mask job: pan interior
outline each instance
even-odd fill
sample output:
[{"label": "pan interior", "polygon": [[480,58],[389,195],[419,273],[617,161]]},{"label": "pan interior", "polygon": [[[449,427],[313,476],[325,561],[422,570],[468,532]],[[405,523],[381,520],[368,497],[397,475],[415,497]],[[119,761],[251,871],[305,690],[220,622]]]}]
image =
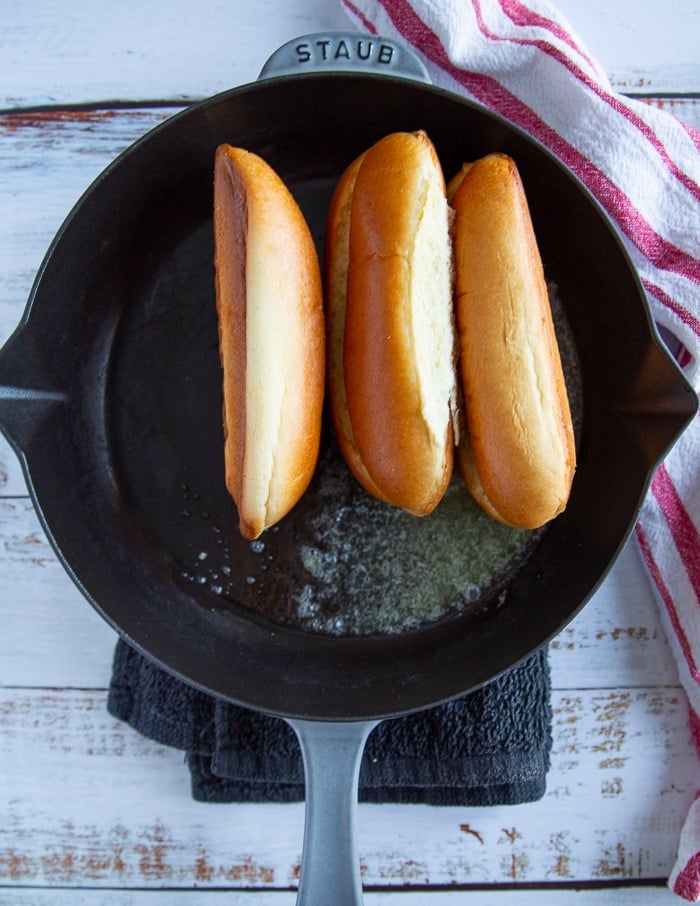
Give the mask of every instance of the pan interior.
[{"label": "pan interior", "polygon": [[[163,233],[134,286],[133,300],[124,311],[116,337],[109,397],[113,455],[124,504],[169,564],[176,582],[204,608],[235,613],[244,608],[276,623],[307,631],[341,635],[393,634],[410,631],[457,613],[478,621],[501,602],[504,585],[533,550],[542,533],[512,529],[488,517],[472,500],[457,472],[439,506],[430,516],[419,519],[374,499],[359,486],[343,461],[326,417],[319,462],[310,487],[292,512],[255,542],[244,541],[237,529],[237,514],[224,485],[221,380],[212,265],[213,255],[211,220],[207,215],[192,229],[174,230],[170,242]],[[570,397],[580,400],[580,384],[573,340],[555,296],[558,330],[567,356]],[[311,222],[323,219],[332,185],[323,194],[313,180],[311,194],[303,182],[293,186]]]}]

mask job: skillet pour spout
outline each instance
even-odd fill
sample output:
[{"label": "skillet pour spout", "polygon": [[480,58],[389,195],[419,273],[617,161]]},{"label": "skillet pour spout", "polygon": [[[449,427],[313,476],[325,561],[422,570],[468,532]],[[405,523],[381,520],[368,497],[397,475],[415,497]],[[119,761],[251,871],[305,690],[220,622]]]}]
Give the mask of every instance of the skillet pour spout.
[{"label": "skillet pour spout", "polygon": [[640,363],[638,371],[631,381],[617,407],[622,419],[634,431],[639,450],[648,462],[651,470],[663,459],[698,412],[698,399],[693,389],[676,366],[660,337],[656,342],[650,342],[647,350]]},{"label": "skillet pour spout", "polygon": [[24,455],[30,445],[32,436],[36,428],[55,407],[65,401],[65,394],[54,387],[51,379],[46,372],[46,362],[32,341],[31,331],[21,324],[0,350],[0,428],[14,449],[20,461],[24,465]]}]

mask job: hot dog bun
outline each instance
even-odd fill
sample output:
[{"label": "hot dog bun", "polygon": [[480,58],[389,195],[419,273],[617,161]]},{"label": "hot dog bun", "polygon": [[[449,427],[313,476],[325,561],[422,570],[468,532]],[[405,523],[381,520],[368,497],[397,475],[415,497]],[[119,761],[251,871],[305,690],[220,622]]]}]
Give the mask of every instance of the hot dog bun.
[{"label": "hot dog bun", "polygon": [[453,324],[449,216],[443,174],[433,145],[424,133],[393,133],[380,140],[349,167],[337,187],[329,213],[325,262],[329,340],[329,395],[340,446],[354,474],[366,490],[385,501],[419,516],[430,513],[441,499],[452,474],[454,451],[452,419],[455,406],[455,340]]},{"label": "hot dog bun", "polygon": [[457,454],[460,470],[475,499],[496,519],[519,528],[535,529],[559,514],[567,504],[575,468],[574,432],[542,265],[523,187],[514,161],[503,154],[491,154],[465,167],[450,184],[455,215],[454,236],[456,282],[456,317],[460,349],[459,364],[466,414],[466,430],[462,430]]},{"label": "hot dog bun", "polygon": [[226,484],[238,508],[241,535],[252,540],[283,517],[294,506],[308,486],[318,458],[325,373],[325,335],[320,267],[313,240],[300,209],[279,176],[259,156],[224,144],[216,150],[214,180],[214,219],[216,298],[219,323],[219,344],[223,375],[223,407]]}]

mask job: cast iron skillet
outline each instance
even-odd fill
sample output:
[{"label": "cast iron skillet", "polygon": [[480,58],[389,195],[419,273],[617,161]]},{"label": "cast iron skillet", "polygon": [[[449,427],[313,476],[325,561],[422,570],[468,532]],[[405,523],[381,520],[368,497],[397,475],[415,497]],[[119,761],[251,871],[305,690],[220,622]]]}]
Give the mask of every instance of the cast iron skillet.
[{"label": "cast iron skillet", "polygon": [[[505,121],[446,92],[386,70],[305,72],[293,48],[303,42],[318,56],[318,37],[293,42],[286,50],[298,73],[269,79],[216,96],[168,120],[122,154],[93,184],[63,224],[39,272],[23,320],[0,354],[0,423],[21,461],[37,511],[62,562],[87,599],[131,643],[187,682],[229,700],[289,719],[300,737],[306,760],[308,813],[300,901],[360,902],[361,888],[354,849],[354,801],[360,752],[375,721],[438,704],[487,682],[526,657],[560,631],[596,590],[628,537],[654,469],[694,414],[697,400],[657,337],[641,288],[615,231],[581,184],[542,147]],[[245,570],[249,552],[235,539],[237,519],[223,482],[220,376],[213,288],[211,211],[213,151],[221,141],[243,146],[262,155],[292,187],[321,247],[328,199],[341,170],[359,153],[388,131],[425,129],[435,143],[447,175],[465,161],[497,149],[513,155],[521,169],[548,277],[557,283],[580,359],[583,405],[578,466],[568,510],[552,524],[495,604],[482,600],[478,619],[468,612],[412,632],[356,638],[306,632],[271,621],[229,600],[224,607],[212,584],[187,581],[183,564],[216,554],[222,533],[231,539],[229,570]],[[289,579],[299,565],[293,540],[272,547],[275,574]],[[358,37],[327,35],[329,49],[343,39],[354,55]],[[291,527],[309,512],[302,506],[289,517]]]}]

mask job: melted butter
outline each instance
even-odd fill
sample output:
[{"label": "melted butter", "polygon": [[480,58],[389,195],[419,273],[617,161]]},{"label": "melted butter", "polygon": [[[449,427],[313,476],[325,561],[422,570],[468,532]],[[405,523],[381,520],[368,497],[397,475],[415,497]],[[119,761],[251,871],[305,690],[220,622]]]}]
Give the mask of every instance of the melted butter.
[{"label": "melted butter", "polygon": [[311,487],[291,514],[257,540],[248,543],[236,534],[216,538],[218,546],[194,553],[188,567],[179,569],[180,578],[197,587],[197,597],[215,598],[217,611],[245,607],[272,621],[306,631],[336,635],[394,634],[409,631],[469,609],[479,612],[535,546],[539,534],[510,528],[493,520],[475,504],[457,473],[440,504],[431,515],[419,519],[373,498],[359,486],[342,459],[333,438],[327,438]]},{"label": "melted butter", "polygon": [[[308,527],[300,541],[300,561],[309,579],[291,599],[293,622],[304,629],[328,633],[359,634],[391,634],[415,629],[479,603],[483,595],[505,580],[515,565],[532,549],[535,535],[500,525],[480,510],[467,492],[460,477],[455,477],[438,508],[429,516],[419,519],[345,487],[346,504],[334,510],[323,509]],[[335,497],[335,490],[327,492],[324,485],[336,486],[339,481],[353,482],[349,474],[342,476],[339,465],[324,472],[319,491],[322,496]]]}]

